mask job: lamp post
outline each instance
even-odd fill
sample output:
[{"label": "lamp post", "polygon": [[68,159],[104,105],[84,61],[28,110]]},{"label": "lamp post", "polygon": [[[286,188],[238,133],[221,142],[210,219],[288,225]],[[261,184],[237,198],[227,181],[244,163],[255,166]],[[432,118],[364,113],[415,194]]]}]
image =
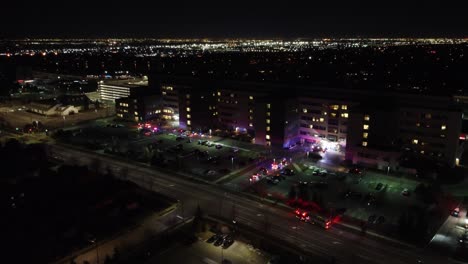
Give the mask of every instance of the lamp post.
[{"label": "lamp post", "polygon": [[234,168],[234,157],[231,157],[232,167],[233,170]]},{"label": "lamp post", "polygon": [[221,245],[221,264],[224,262],[224,254],[223,251],[224,249]]}]

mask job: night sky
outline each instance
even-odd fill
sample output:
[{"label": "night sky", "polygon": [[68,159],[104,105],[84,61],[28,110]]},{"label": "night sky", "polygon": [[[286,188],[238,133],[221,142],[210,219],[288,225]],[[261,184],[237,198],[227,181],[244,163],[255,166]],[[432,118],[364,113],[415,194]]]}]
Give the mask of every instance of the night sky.
[{"label": "night sky", "polygon": [[333,37],[398,37],[402,36],[421,37],[468,37],[468,28],[467,1],[419,1],[415,0],[399,1],[324,1],[311,0],[307,1],[254,1],[225,1],[189,1],[181,0],[163,1],[155,0],[151,1],[129,0],[125,2],[119,1],[87,1],[69,0],[58,4],[51,1],[19,1],[2,2],[0,20],[0,37],[192,37],[230,38],[235,37],[262,38]]}]

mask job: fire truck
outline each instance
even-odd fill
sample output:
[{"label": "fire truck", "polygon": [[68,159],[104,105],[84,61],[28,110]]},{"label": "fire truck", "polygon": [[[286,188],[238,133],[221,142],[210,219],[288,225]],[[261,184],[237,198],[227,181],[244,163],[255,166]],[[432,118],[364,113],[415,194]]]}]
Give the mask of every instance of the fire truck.
[{"label": "fire truck", "polygon": [[326,217],[326,216],[315,213],[310,213],[304,210],[298,209],[296,209],[295,212],[296,218],[300,219],[302,221],[316,225],[321,227],[325,229],[329,229],[332,225],[332,221],[330,217]]}]

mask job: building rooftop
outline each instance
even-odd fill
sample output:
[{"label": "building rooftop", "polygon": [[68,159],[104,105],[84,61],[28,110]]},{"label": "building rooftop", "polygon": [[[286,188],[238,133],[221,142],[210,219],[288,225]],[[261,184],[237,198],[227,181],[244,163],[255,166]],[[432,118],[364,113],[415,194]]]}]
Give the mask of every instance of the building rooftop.
[{"label": "building rooftop", "polygon": [[124,87],[130,87],[128,88],[137,87],[147,87],[148,85],[148,79],[144,77],[143,78],[123,79],[108,79],[100,81],[100,84],[109,85],[119,86]]}]

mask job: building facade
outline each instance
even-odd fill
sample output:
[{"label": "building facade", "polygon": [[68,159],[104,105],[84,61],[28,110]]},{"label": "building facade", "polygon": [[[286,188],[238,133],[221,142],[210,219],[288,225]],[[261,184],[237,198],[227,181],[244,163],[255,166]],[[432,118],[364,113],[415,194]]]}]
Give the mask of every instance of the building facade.
[{"label": "building facade", "polygon": [[151,90],[148,87],[148,82],[147,78],[143,78],[139,79],[130,79],[122,80],[118,79],[106,80],[102,80],[98,83],[98,87],[99,97],[101,101],[106,101],[115,102],[116,99],[123,98],[136,94],[140,94],[145,92],[145,90]]},{"label": "building facade", "polygon": [[411,153],[417,156],[422,156],[452,165],[456,164],[463,111],[455,105],[452,98],[434,98],[426,96],[416,96],[354,90],[345,90],[323,87],[233,81],[209,80],[197,80],[170,78],[158,77],[164,80],[161,86],[164,106],[169,115],[178,116],[178,125],[183,129],[196,130],[202,128],[219,129],[248,134],[253,138],[254,143],[268,146],[287,147],[302,143],[326,143],[327,147],[345,153],[345,158],[353,163],[383,169],[397,170],[403,156]]}]

